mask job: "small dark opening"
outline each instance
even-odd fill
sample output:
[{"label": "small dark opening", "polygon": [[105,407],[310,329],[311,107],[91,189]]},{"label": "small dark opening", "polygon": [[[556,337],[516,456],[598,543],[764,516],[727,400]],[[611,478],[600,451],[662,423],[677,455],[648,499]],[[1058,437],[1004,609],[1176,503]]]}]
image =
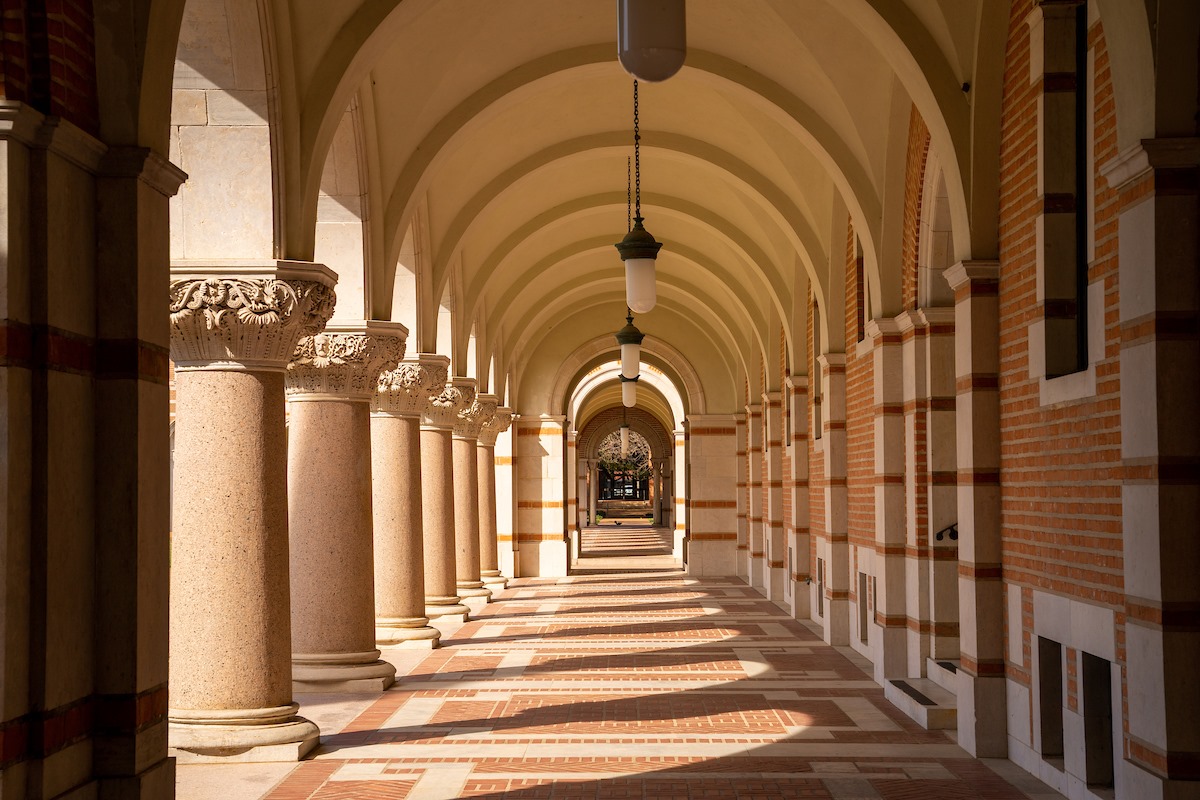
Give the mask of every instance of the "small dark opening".
[{"label": "small dark opening", "polygon": [[1041,749],[1041,754],[1044,760],[1061,762],[1063,755],[1063,702],[1062,647],[1060,643],[1039,636],[1037,642],[1039,654],[1039,694]]}]

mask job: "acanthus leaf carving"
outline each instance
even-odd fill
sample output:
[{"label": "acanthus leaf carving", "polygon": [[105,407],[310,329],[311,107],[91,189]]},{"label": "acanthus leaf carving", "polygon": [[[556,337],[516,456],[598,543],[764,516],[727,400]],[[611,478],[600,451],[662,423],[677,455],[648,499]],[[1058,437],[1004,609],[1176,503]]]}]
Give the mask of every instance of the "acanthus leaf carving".
[{"label": "acanthus leaf carving", "polygon": [[289,396],[304,394],[328,394],[368,399],[374,395],[381,373],[394,368],[404,354],[405,340],[400,336],[363,332],[326,331],[310,336],[302,337],[297,344],[292,360],[288,365],[287,390]]},{"label": "acanthus leaf carving", "polygon": [[419,414],[425,406],[431,393],[445,385],[448,377],[448,368],[442,364],[417,361],[401,362],[395,369],[384,372],[380,375],[372,410],[411,414]]}]

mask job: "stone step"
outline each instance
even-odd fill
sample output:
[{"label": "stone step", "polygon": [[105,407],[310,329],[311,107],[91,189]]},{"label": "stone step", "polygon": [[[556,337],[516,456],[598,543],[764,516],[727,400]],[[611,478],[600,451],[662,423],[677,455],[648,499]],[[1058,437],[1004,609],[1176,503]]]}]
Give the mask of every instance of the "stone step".
[{"label": "stone step", "polygon": [[886,698],[927,730],[953,730],[957,728],[957,697],[930,679],[889,679],[884,685]]},{"label": "stone step", "polygon": [[955,659],[927,659],[926,665],[928,677],[944,689],[953,694],[958,694],[958,677],[959,661]]}]

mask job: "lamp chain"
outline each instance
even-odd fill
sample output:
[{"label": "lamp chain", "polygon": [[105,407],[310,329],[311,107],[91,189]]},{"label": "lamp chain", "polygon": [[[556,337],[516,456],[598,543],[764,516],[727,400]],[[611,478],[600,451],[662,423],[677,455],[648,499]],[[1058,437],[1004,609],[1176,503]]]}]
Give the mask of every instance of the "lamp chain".
[{"label": "lamp chain", "polygon": [[634,111],[634,165],[635,187],[635,217],[640,218],[640,139],[639,116],[638,93],[638,81],[634,78],[633,87]]},{"label": "lamp chain", "polygon": [[627,156],[627,233],[631,231],[632,227],[632,182],[631,161]]}]

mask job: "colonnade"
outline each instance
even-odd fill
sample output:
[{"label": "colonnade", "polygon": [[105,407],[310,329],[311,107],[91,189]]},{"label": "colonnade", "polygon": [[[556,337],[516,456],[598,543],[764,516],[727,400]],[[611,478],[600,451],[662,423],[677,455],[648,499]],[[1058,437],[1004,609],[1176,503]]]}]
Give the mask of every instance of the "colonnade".
[{"label": "colonnade", "polygon": [[506,583],[498,564],[494,446],[512,417],[495,396],[477,393],[476,379],[449,376],[450,359],[427,353],[405,358],[407,330],[397,322],[333,322],[335,273],[315,263],[272,261],[238,266],[179,265],[171,271],[171,354],[176,370],[177,409],[171,579],[170,746],[180,760],[295,760],[316,746],[319,730],[299,714],[293,691],[383,691],[395,681],[395,670],[378,648],[437,646],[440,623],[467,620],[470,604],[481,604]]}]

